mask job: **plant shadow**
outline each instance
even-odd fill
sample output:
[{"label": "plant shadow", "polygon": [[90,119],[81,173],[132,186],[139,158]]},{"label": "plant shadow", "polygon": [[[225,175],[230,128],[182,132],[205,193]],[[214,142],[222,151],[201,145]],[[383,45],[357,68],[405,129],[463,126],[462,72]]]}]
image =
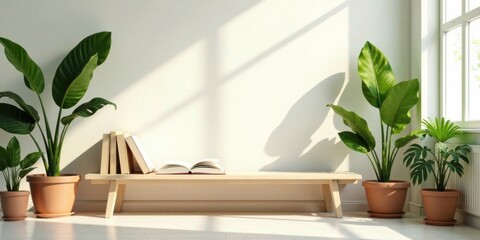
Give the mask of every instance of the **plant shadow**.
[{"label": "plant shadow", "polygon": [[271,134],[265,146],[265,152],[270,156],[278,158],[274,161],[260,170],[269,171],[310,171],[334,171],[338,168],[345,158],[347,154],[342,144],[334,142],[334,139],[323,139],[316,143],[311,147],[315,134],[325,121],[329,111],[325,106],[329,103],[334,102],[346,80],[345,73],[336,73],[321,81],[301,97],[290,109],[281,123]]}]

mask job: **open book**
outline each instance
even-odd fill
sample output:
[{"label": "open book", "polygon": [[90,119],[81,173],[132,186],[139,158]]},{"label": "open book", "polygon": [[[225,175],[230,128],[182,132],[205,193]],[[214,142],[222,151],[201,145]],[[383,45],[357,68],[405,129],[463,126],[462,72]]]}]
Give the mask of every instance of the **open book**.
[{"label": "open book", "polygon": [[205,159],[192,164],[181,161],[176,161],[172,160],[163,162],[163,165],[158,169],[156,171],[157,174],[225,174],[225,170],[220,164],[219,160],[215,159]]}]

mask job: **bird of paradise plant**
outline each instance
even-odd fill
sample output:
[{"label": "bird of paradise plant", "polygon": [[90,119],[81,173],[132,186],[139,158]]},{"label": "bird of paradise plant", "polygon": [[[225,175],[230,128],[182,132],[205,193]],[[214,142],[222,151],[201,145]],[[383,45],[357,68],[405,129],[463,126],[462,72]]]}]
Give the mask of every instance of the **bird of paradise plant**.
[{"label": "bird of paradise plant", "polygon": [[[60,176],[60,162],[63,143],[68,130],[74,120],[79,117],[90,117],[106,105],[112,105],[116,108],[115,104],[105,99],[97,97],[76,107],[71,113],[64,115],[64,111],[77,105],[85,94],[92,79],[94,70],[105,61],[109,53],[111,45],[111,32],[99,32],[85,38],[69,52],[60,64],[57,69],[52,82],[52,97],[58,108],[58,114],[53,125],[49,121],[42,94],[45,86],[44,75],[37,63],[33,61],[25,49],[18,44],[6,38],[0,37],[0,42],[3,46],[6,58],[23,76],[24,85],[36,95],[43,120],[43,124],[38,112],[33,106],[26,103],[22,97],[11,91],[0,91],[0,98],[4,98],[14,101],[16,105],[9,103],[0,103],[0,128],[13,134],[29,135],[40,152],[47,176]],[[32,133],[36,126],[40,134],[41,142]]]}]

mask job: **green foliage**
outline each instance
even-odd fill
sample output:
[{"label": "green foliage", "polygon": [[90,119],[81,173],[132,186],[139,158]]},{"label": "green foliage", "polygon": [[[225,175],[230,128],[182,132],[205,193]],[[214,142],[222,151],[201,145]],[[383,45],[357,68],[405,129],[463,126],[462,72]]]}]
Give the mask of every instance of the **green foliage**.
[{"label": "green foliage", "polygon": [[[375,139],[369,129],[367,122],[362,118],[355,113],[350,111],[348,111],[341,107],[332,104],[328,104],[335,112],[342,117],[345,125],[350,127],[354,134],[347,135],[342,133],[340,136],[341,138],[343,134],[343,139],[352,143],[352,144],[356,143],[365,147],[367,152],[368,152],[375,148],[376,143]],[[356,140],[356,138],[360,140]],[[353,149],[357,147],[352,148]]]},{"label": "green foliage", "polygon": [[410,178],[414,184],[420,184],[426,180],[431,173],[434,178],[436,191],[444,191],[447,185],[451,172],[456,173],[459,177],[463,176],[464,169],[462,163],[469,163],[468,155],[470,152],[470,147],[467,145],[459,145],[452,149],[444,142],[461,134],[458,126],[443,118],[436,118],[433,120],[430,119],[421,121],[426,129],[422,131],[424,135],[432,137],[436,140],[436,152],[428,147],[417,144],[412,144],[405,153],[403,161],[410,171]]},{"label": "green foliage", "polygon": [[[101,32],[90,35],[84,39],[68,53],[58,67],[52,82],[52,97],[58,108],[58,114],[54,126],[49,122],[43,102],[42,95],[45,85],[43,73],[38,64],[34,62],[25,49],[18,44],[8,39],[0,37],[0,43],[4,47],[6,59],[23,75],[23,81],[26,87],[36,94],[44,122],[42,127],[40,123],[41,119],[36,109],[24,101],[19,95],[8,91],[0,92],[0,98],[10,99],[17,104],[0,103],[0,128],[12,134],[29,134],[39,151],[45,153],[41,155],[47,176],[60,176],[60,159],[64,138],[71,123],[78,117],[87,117],[91,116],[106,105],[112,105],[116,108],[115,104],[103,98],[94,98],[87,102],[80,105],[68,115],[63,115],[63,110],[76,106],[85,94],[93,77],[94,70],[105,61],[109,53],[111,45],[111,32]],[[32,133],[36,126],[39,130],[43,144],[43,150],[39,143]]]},{"label": "green foliage", "polygon": [[410,110],[415,106],[418,101],[418,96],[419,84],[417,79],[396,83],[396,79],[392,69],[387,59],[381,51],[369,42],[366,42],[360,53],[358,60],[358,72],[362,81],[362,92],[368,103],[379,111],[379,121],[381,132],[381,155],[377,154],[375,147],[376,142],[365,119],[353,112],[336,105],[331,104],[327,105],[333,109],[335,113],[342,117],[344,124],[350,128],[353,132],[345,131],[339,133],[339,137],[346,146],[355,151],[366,154],[370,161],[379,182],[389,182],[393,164],[399,149],[407,144],[411,141],[416,138],[416,133],[412,133],[393,141],[393,136],[401,133],[411,121]]},{"label": "green foliage", "polygon": [[461,133],[460,128],[456,125],[448,120],[446,120],[443,118],[436,118],[432,121],[431,119],[426,120],[422,120],[422,124],[424,125],[425,129],[425,134],[426,134],[432,137],[438,142],[446,142],[447,140],[462,134]]},{"label": "green foliage", "polygon": [[367,41],[362,49],[358,59],[358,72],[362,81],[362,90],[365,97],[370,104],[376,108],[380,108],[382,106],[383,102],[386,97],[388,92],[395,84],[396,80],[388,60],[381,51],[372,44]]},{"label": "green foliage", "polygon": [[35,152],[28,154],[25,158],[21,160],[21,152],[20,145],[16,137],[12,137],[8,144],[6,148],[0,146],[0,172],[1,170],[5,180],[7,191],[19,191],[20,181],[30,172],[34,169],[33,165],[39,160],[43,153],[39,152]]}]

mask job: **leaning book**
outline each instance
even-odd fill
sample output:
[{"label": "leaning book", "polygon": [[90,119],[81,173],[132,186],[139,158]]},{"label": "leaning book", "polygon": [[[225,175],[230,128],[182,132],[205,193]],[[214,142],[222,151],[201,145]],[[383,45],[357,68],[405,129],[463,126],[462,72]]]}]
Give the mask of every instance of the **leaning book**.
[{"label": "leaning book", "polygon": [[156,174],[225,174],[225,170],[217,159],[206,159],[190,164],[186,162],[173,160],[163,162],[163,164],[160,168],[156,170]]}]

